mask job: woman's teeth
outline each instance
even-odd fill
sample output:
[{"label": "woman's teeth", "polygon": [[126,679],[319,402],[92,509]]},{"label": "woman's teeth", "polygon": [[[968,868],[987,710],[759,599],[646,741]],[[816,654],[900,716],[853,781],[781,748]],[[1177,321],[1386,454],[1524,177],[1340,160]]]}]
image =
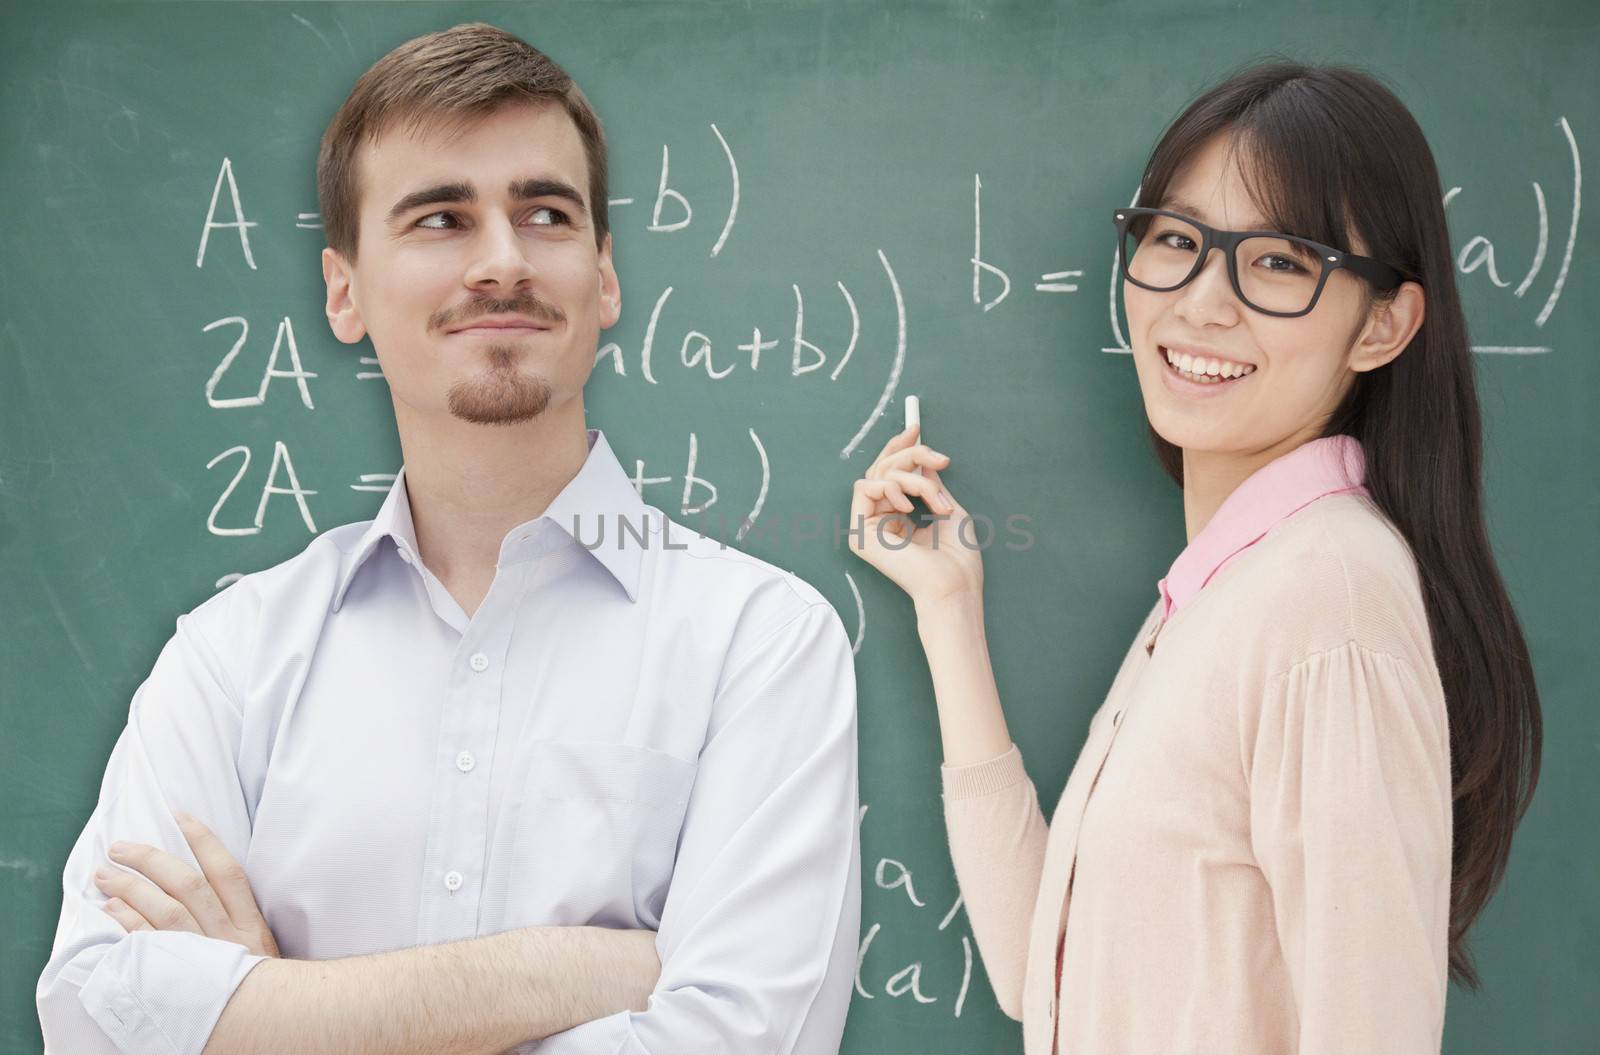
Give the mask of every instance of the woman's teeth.
[{"label": "woman's teeth", "polygon": [[1196,358],[1190,355],[1176,353],[1170,349],[1162,348],[1169,365],[1185,379],[1199,384],[1219,384],[1246,376],[1256,370],[1254,366],[1234,363],[1213,359]]}]

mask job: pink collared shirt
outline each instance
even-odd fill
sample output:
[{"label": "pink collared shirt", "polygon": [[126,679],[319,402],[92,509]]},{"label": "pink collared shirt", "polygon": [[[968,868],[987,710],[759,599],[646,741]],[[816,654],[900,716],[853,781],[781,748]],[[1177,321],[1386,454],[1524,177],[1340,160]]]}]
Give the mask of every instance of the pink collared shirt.
[{"label": "pink collared shirt", "polygon": [[1347,434],[1312,440],[1260,468],[1236,488],[1219,507],[1202,530],[1179,555],[1157,587],[1163,602],[1163,621],[1198,593],[1227,562],[1262,539],[1273,526],[1320,498],[1340,494],[1368,494],[1364,486],[1364,457],[1359,441]]}]

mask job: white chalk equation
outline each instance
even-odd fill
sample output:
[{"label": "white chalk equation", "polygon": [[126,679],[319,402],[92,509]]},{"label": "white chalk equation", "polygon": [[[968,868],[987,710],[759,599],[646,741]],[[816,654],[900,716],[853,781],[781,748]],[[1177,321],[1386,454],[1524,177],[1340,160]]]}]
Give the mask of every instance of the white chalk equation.
[{"label": "white chalk equation", "polygon": [[[984,258],[982,230],[982,175],[974,173],[974,247],[970,261],[972,269],[972,302],[987,313],[1006,300],[1012,292],[1012,282],[1008,272]],[[1070,293],[1079,291],[1078,281],[1083,275],[1081,268],[1041,273],[1034,283],[1034,291],[1042,293]],[[991,298],[984,287],[986,277],[1000,282],[997,290]]]},{"label": "white chalk equation", "polygon": [[[799,284],[791,284],[794,306],[791,330],[786,320],[775,336],[765,336],[759,324],[750,325],[747,339],[743,332],[714,341],[712,336],[688,325],[670,331],[661,323],[675,288],[667,285],[654,300],[636,360],[640,378],[648,384],[657,384],[658,344],[679,346],[675,359],[686,370],[703,372],[708,380],[720,381],[742,368],[754,373],[761,370],[763,353],[775,353],[767,355],[768,368],[775,359],[784,364],[776,369],[796,378],[821,370],[833,361],[833,369],[823,376],[835,382],[854,355],[860,337],[861,319],[855,298],[843,282],[834,283],[850,323],[850,336],[842,348],[826,349],[806,336],[806,298]],[[597,349],[596,366],[608,361],[616,376],[628,377],[627,358],[619,342],[608,342]],[[813,321],[817,313],[813,302]]]},{"label": "white chalk equation", "polygon": [[[215,390],[246,344],[249,333],[249,320],[243,316],[230,316],[215,320],[201,328],[204,334],[223,327],[235,326],[239,328],[237,338],[206,381],[205,394],[208,405],[216,409],[262,406],[265,402],[273,379],[291,379],[296,382],[302,403],[308,409],[315,409],[308,383],[319,375],[304,369],[295,338],[291,318],[286,315],[280,320],[255,396],[217,398]],[[280,352],[286,352],[291,368],[286,370],[279,367]]]},{"label": "white chalk equation", "polygon": [[[667,310],[676,287],[668,285],[655,298],[634,360],[618,341],[607,342],[596,351],[596,370],[608,364],[615,377],[630,378],[629,362],[637,363],[637,376],[648,385],[660,384],[657,373],[664,357],[681,369],[703,374],[708,382],[722,381],[738,369],[755,373],[767,368],[794,379],[813,374],[835,383],[855,357],[863,335],[862,314],[857,298],[843,281],[836,280],[837,301],[831,304],[839,319],[849,318],[849,337],[829,348],[807,336],[807,297],[800,284],[790,283],[794,306],[792,317],[784,319],[778,329],[763,331],[758,321],[731,333],[708,325],[715,335],[698,328],[706,323],[674,320]],[[849,458],[891,403],[904,370],[907,342],[906,304],[896,273],[883,249],[876,254],[894,310],[894,350],[880,395],[864,421],[839,452],[840,459]],[[813,294],[811,316],[815,322],[818,304]],[[770,366],[775,358],[781,364],[774,368]]]},{"label": "white chalk equation", "polygon": [[[301,404],[308,410],[316,410],[310,382],[320,377],[319,373],[305,368],[299,348],[292,316],[284,315],[275,321],[270,349],[265,356],[254,394],[241,396],[219,396],[218,387],[237,388],[237,382],[227,380],[237,361],[239,371],[248,371],[260,348],[249,350],[251,325],[248,316],[232,315],[214,320],[200,328],[202,333],[226,332],[236,327],[235,337],[205,382],[204,394],[207,405],[214,409],[237,409],[259,407],[267,403],[274,381],[294,381]],[[370,370],[358,369],[354,376],[359,380],[384,378],[376,357],[358,357],[359,367],[375,367]],[[241,353],[247,357],[240,362]]]},{"label": "white chalk equation", "polygon": [[[303,485],[287,441],[274,439],[271,448],[271,461],[257,490],[253,478],[242,492],[256,454],[248,444],[233,445],[213,456],[204,466],[209,471],[235,459],[234,471],[222,488],[206,519],[207,531],[216,536],[250,536],[262,533],[273,498],[291,499],[301,522],[310,535],[318,532],[308,499],[320,491]],[[707,473],[699,435],[692,430],[687,434],[682,474],[654,475],[644,459],[636,459],[630,480],[643,501],[673,510],[677,518],[703,515],[721,502],[735,471],[725,458],[715,480]],[[745,429],[751,450],[741,457],[740,479],[755,481],[747,490],[755,493],[746,511],[736,516],[734,541],[740,541],[759,524],[772,485],[772,471],[769,455],[755,427]],[[356,492],[387,492],[396,478],[396,473],[362,473],[347,487]],[[252,519],[240,524],[235,493],[258,495]]]},{"label": "white chalk equation", "polygon": [[[1544,328],[1560,300],[1570,268],[1577,239],[1581,212],[1581,153],[1567,118],[1563,116],[1554,124],[1564,138],[1571,167],[1570,212],[1564,247],[1548,291],[1532,321],[1535,330]],[[1536,211],[1537,235],[1535,247],[1525,272],[1510,293],[1513,298],[1522,299],[1534,285],[1546,264],[1550,232],[1549,214],[1543,188],[1537,180],[1529,181]],[[1511,280],[1500,276],[1494,241],[1482,234],[1474,234],[1461,248],[1456,257],[1456,266],[1464,276],[1481,270],[1496,290],[1510,288]],[[1553,350],[1547,345],[1482,345],[1473,347],[1476,352],[1507,354],[1543,354]],[[1452,186],[1443,197],[1446,208],[1465,190],[1462,186]]]},{"label": "white chalk equation", "polygon": [[[874,946],[882,939],[886,945],[890,935],[883,923],[864,921],[862,935],[859,942],[854,983],[855,994],[858,999],[873,1000],[881,996],[893,999],[906,998],[917,1004],[941,1004],[953,1018],[961,1018],[971,985],[975,952],[970,934],[963,933],[958,937],[963,961],[959,982],[941,990],[932,980],[925,980],[924,958],[906,962],[885,952],[881,946],[874,956]],[[928,903],[917,894],[912,873],[901,860],[880,856],[872,870],[872,889],[890,892],[899,891],[909,905],[920,911],[929,908]],[[956,934],[961,928],[950,929],[963,907],[963,899],[958,895],[933,926],[931,913],[927,918],[934,935]],[[863,828],[869,807],[860,806],[859,820]],[[945,963],[954,958],[941,955],[938,962]]]},{"label": "white chalk equation", "polygon": [[[662,143],[659,179],[646,231],[658,233],[672,233],[688,229],[694,221],[694,209],[688,196],[670,185],[670,144]],[[734,227],[739,207],[741,190],[738,164],[731,146],[716,124],[710,123],[709,128],[724,156],[729,175],[728,203],[719,232],[709,251],[709,257],[717,257],[726,245]],[[638,200],[633,197],[608,198],[608,210],[637,204]]]},{"label": "white chalk equation", "polygon": [[[261,226],[261,221],[248,215],[231,156],[223,156],[201,226],[195,263],[196,268],[204,268],[213,232],[233,231],[237,234],[241,256],[250,270],[258,270],[250,240],[252,230]],[[670,145],[663,142],[658,186],[644,231],[657,234],[672,234],[690,230],[695,222],[695,211],[690,197],[670,184]],[[724,250],[735,228],[740,202],[741,189],[738,164],[732,147],[716,124],[711,122],[707,127],[727,166],[729,181],[727,204],[708,254],[713,259]],[[303,230],[321,230],[323,225],[319,211],[297,212],[292,227]],[[639,203],[635,197],[608,198],[608,213]],[[610,215],[611,230],[617,230],[616,215]]]}]

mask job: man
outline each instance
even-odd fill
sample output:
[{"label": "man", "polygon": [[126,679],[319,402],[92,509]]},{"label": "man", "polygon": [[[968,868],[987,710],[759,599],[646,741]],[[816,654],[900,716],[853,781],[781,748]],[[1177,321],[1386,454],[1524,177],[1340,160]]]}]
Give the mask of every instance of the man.
[{"label": "man", "polygon": [[47,1050],[75,1053],[366,1052],[716,1053],[836,1053],[853,978],[860,903],[852,652],[838,617],[815,590],[786,573],[679,527],[640,500],[601,432],[585,429],[582,387],[621,301],[607,229],[605,141],[585,98],[556,64],[508,33],[476,23],[406,42],[364,74],[326,132],[318,164],[328,321],[344,343],[370,335],[392,394],[405,465],[375,520],[327,531],[290,562],[244,578],[183,617],[136,697],[107,767],[99,803],[66,863],[62,921],[36,994]]}]

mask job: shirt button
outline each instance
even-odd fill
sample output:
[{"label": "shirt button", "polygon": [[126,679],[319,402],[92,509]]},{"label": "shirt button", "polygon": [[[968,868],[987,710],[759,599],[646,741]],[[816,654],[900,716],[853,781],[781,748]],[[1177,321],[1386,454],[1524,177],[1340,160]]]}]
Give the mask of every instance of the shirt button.
[{"label": "shirt button", "polygon": [[462,885],[463,879],[462,875],[458,871],[450,870],[444,877],[444,884],[447,889],[451,891],[455,891]]},{"label": "shirt button", "polygon": [[459,770],[464,773],[471,771],[475,765],[475,759],[472,753],[468,751],[463,751],[456,757],[456,764]]},{"label": "shirt button", "polygon": [[481,672],[485,671],[489,665],[489,658],[484,654],[480,652],[474,654],[470,657],[469,664],[474,671]]}]

